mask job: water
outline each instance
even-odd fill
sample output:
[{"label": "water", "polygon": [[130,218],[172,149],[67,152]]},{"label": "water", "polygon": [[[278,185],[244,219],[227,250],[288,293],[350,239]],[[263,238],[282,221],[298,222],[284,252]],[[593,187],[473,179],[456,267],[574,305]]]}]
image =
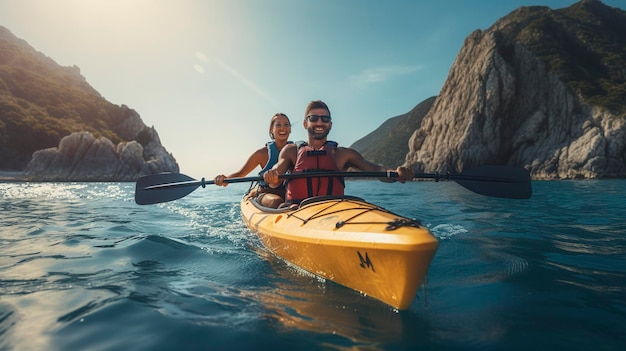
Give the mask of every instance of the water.
[{"label": "water", "polygon": [[137,206],[133,199],[134,183],[0,183],[0,350],[235,350],[256,349],[317,350],[425,350],[429,349],[494,350],[566,349],[571,350],[619,350],[626,344],[626,180],[534,182],[534,196],[529,200],[510,200],[484,197],[470,192],[451,182],[390,184],[373,181],[349,181],[348,192],[409,217],[421,219],[440,240],[440,247],[430,268],[426,286],[420,290],[409,310],[398,311],[353,291],[304,273],[270,254],[244,226],[239,215],[239,199],[248,186],[244,184],[200,189],[180,200],[161,205]]}]

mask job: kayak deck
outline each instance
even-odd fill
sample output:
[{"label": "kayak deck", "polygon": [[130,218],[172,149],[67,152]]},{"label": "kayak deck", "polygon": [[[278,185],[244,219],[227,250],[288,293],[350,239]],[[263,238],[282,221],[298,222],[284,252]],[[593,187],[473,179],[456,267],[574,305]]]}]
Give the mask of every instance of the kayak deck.
[{"label": "kayak deck", "polygon": [[241,203],[242,216],[248,228],[257,234],[266,248],[287,261],[309,272],[382,301],[398,309],[405,309],[409,307],[425,277],[438,246],[438,240],[423,226],[417,221],[403,217],[353,196],[321,196],[304,200],[297,209],[272,209],[261,206],[256,200],[244,197]]}]

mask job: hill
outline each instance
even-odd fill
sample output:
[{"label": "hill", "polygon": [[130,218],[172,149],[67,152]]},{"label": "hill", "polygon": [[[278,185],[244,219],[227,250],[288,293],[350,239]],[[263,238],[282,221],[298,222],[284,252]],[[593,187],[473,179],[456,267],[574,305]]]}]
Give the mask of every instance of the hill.
[{"label": "hill", "polygon": [[[135,111],[123,105],[119,106],[104,99],[82,76],[78,67],[62,67],[45,55],[37,51],[25,41],[16,37],[6,28],[0,26],[0,156],[0,170],[9,171],[24,171],[36,151],[57,147],[63,138],[77,132],[89,132],[97,140],[103,138],[114,144],[133,141],[141,145],[144,161],[148,162],[150,157],[165,151],[160,144],[156,130],[147,127]],[[169,165],[157,165],[154,161],[148,169],[143,165],[137,165],[142,173],[165,169],[178,168],[171,154],[171,160],[160,156]],[[32,176],[42,177],[45,173],[45,168],[52,165],[41,165],[40,176],[34,170]],[[102,175],[108,179],[117,175]],[[144,150],[151,144],[151,151]]]},{"label": "hill", "polygon": [[409,151],[408,142],[414,130],[418,128],[423,118],[430,109],[435,100],[434,96],[416,105],[410,112],[389,119],[374,131],[353,143],[351,147],[361,152],[364,157],[373,162],[384,165],[390,168],[394,168],[404,163],[406,155]]}]

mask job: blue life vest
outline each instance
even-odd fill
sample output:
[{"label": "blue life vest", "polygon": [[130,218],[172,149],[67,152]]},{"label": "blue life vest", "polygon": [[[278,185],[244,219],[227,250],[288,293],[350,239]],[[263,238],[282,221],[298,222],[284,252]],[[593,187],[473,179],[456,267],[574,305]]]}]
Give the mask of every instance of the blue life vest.
[{"label": "blue life vest", "polygon": [[[259,176],[263,176],[265,172],[273,167],[278,161],[279,154],[280,152],[277,147],[275,141],[271,141],[266,143],[266,147],[268,151],[268,161],[259,173]],[[264,180],[260,180],[259,183],[260,187],[269,188],[269,186]],[[282,183],[277,189],[284,189],[285,187]],[[287,144],[293,143],[292,141],[288,141]]]}]

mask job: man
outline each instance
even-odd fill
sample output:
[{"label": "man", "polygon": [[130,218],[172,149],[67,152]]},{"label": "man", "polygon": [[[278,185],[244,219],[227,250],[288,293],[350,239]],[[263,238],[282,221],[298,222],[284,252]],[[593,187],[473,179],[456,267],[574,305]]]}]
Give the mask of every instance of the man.
[{"label": "man", "polygon": [[[278,161],[273,167],[264,174],[264,180],[272,187],[278,187],[282,181],[278,176],[289,171],[294,172],[347,171],[350,167],[369,172],[385,172],[389,171],[386,167],[375,164],[367,160],[357,151],[351,148],[340,147],[334,142],[326,140],[332,126],[332,121],[329,108],[324,102],[317,100],[309,103],[306,108],[303,126],[308,132],[308,139],[306,143],[288,144],[281,150]],[[343,178],[334,177],[293,178],[287,183],[286,204],[298,204],[307,197],[325,195],[343,195],[344,191]],[[384,181],[393,181],[398,180],[403,183],[407,180],[411,180],[414,176],[414,172],[410,169],[405,167],[399,167],[394,171],[398,173],[398,179],[380,179]]]}]

